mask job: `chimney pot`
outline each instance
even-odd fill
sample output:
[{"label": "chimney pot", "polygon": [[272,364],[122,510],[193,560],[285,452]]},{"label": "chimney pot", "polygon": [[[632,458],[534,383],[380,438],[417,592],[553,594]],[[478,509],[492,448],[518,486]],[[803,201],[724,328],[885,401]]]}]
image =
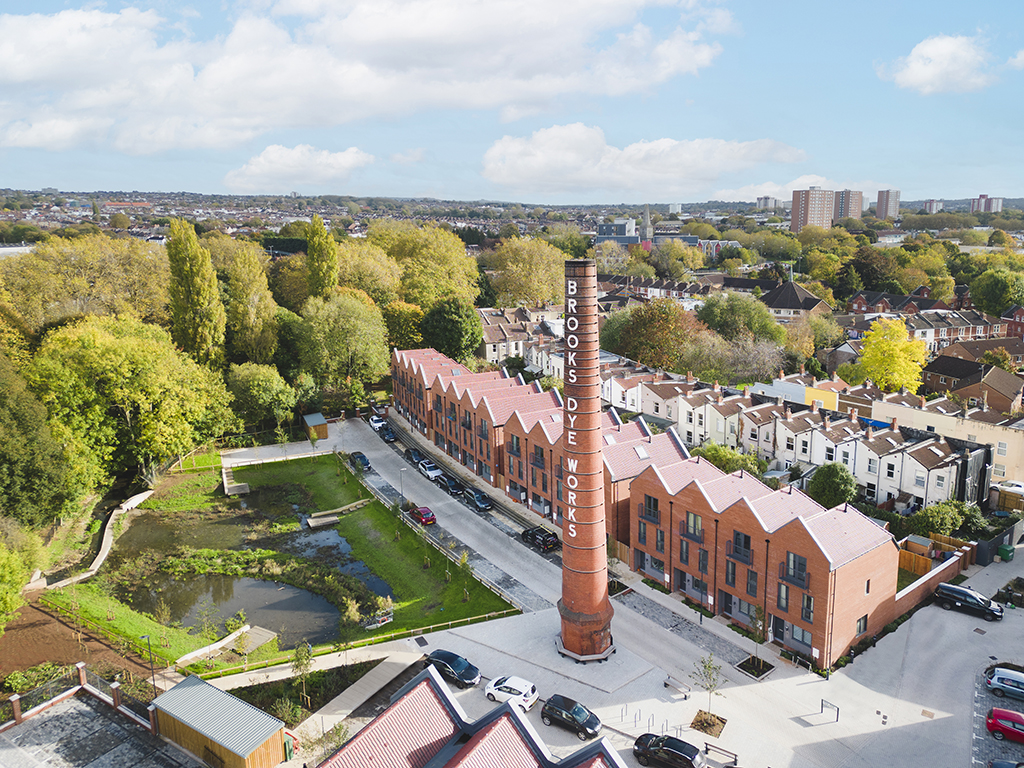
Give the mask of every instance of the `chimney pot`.
[{"label": "chimney pot", "polygon": [[894,432],[897,428],[897,421],[896,417],[893,417],[890,424],[890,427]]},{"label": "chimney pot", "polygon": [[921,395],[919,399],[919,407],[920,409],[924,409],[926,404],[926,400],[925,396]]},{"label": "chimney pot", "polygon": [[803,363],[801,363],[800,366],[800,375],[804,375],[805,373],[805,367]]}]

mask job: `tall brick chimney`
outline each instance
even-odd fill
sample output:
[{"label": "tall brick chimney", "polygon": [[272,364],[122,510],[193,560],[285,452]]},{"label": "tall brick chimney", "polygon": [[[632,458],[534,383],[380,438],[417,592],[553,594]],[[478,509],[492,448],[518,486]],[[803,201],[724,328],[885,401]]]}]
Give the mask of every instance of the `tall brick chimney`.
[{"label": "tall brick chimney", "polygon": [[613,609],[608,597],[607,562],[603,478],[596,265],[592,259],[576,259],[565,261],[566,292],[565,331],[566,349],[562,447],[567,471],[564,479],[567,509],[563,525],[562,576],[562,596],[557,605],[561,619],[561,633],[557,642],[559,652],[578,661],[597,661],[607,659],[613,651],[611,628]]}]

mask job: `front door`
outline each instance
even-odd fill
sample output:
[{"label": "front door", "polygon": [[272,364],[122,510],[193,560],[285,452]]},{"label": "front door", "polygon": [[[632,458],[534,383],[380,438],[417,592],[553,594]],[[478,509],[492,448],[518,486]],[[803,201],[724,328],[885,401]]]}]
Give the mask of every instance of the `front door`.
[{"label": "front door", "polygon": [[785,620],[777,616],[772,616],[773,630],[773,638],[775,642],[783,643],[785,639],[785,628],[786,624]]},{"label": "front door", "polygon": [[720,602],[722,606],[722,612],[727,616],[732,616],[732,610],[733,598],[731,594],[724,592],[724,590],[720,590]]}]

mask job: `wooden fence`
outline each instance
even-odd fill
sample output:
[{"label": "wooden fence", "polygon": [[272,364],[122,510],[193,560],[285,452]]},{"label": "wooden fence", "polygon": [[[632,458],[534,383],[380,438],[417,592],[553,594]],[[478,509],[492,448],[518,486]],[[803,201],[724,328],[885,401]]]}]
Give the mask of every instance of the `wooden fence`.
[{"label": "wooden fence", "polygon": [[918,576],[922,576],[927,574],[932,570],[933,562],[931,558],[901,549],[899,552],[899,568],[913,573]]},{"label": "wooden fence", "polygon": [[932,541],[935,548],[945,551],[962,551],[965,547],[970,550],[969,554],[965,555],[967,564],[975,564],[977,557],[977,544],[974,542],[970,542],[939,534],[933,533],[928,535]]}]

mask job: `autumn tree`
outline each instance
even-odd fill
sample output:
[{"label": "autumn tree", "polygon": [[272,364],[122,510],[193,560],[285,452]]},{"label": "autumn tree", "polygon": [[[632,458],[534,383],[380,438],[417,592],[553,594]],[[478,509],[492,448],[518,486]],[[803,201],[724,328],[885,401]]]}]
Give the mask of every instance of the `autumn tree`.
[{"label": "autumn tree", "polygon": [[1014,363],[1012,357],[1005,347],[998,347],[984,353],[980,360],[981,363],[994,366],[1002,369],[1010,373],[1017,373],[1018,368]]},{"label": "autumn tree", "polygon": [[355,288],[366,292],[381,309],[398,298],[401,287],[402,270],[398,263],[381,248],[363,239],[347,239],[338,245],[338,281],[340,285]]},{"label": "autumn tree", "polygon": [[327,298],[338,284],[339,257],[336,243],[319,215],[314,215],[307,229],[307,275],[309,295],[313,297]]},{"label": "autumn tree", "polygon": [[251,362],[238,365],[230,365],[227,377],[227,386],[234,399],[233,406],[236,413],[248,424],[257,424],[272,419],[278,424],[289,419],[296,404],[296,393],[283,379],[277,369],[270,365],[259,365]]},{"label": "autumn tree", "polygon": [[1024,275],[1004,269],[989,269],[976,278],[971,285],[971,298],[974,304],[983,312],[999,317],[1005,310],[1014,305],[1024,304]]},{"label": "autumn tree", "polygon": [[421,328],[424,316],[423,312],[418,306],[401,301],[394,301],[382,307],[382,314],[387,329],[389,349],[407,350],[412,349],[418,349],[423,347],[423,337]]},{"label": "autumn tree", "polygon": [[677,240],[668,240],[655,247],[648,257],[648,261],[655,269],[657,274],[661,277],[674,280],[681,280],[686,279],[690,272],[704,266],[705,258],[703,252],[699,249],[685,244]]},{"label": "autumn tree", "polygon": [[849,469],[843,463],[828,463],[817,468],[807,486],[807,494],[827,510],[853,500],[857,493],[857,484]]},{"label": "autumn tree", "polygon": [[220,296],[218,284],[208,251],[200,246],[193,225],[181,219],[172,219],[170,226],[170,236],[166,245],[170,268],[170,298],[171,334],[175,343],[200,363],[215,368],[223,362],[223,347],[225,335],[226,315]]},{"label": "autumn tree", "polygon": [[658,298],[648,303],[639,305],[629,311],[628,319],[619,333],[617,349],[619,353],[645,365],[664,370],[674,370],[679,359],[681,349],[696,338],[707,334],[707,329],[677,302],[667,298]]},{"label": "autumn tree", "polygon": [[278,305],[298,314],[301,311],[309,297],[308,269],[305,257],[301,254],[289,254],[274,261],[269,270],[268,278],[273,297]]},{"label": "autumn tree", "polygon": [[921,372],[927,357],[927,347],[923,340],[909,338],[907,328],[901,319],[877,319],[864,337],[861,364],[866,376],[888,393],[905,387],[912,392],[916,392],[920,385]]},{"label": "autumn tree", "polygon": [[483,340],[483,333],[481,319],[473,306],[465,301],[455,298],[448,298],[437,303],[425,315],[421,325],[424,344],[459,362],[463,362],[472,356]]},{"label": "autumn tree", "polygon": [[622,274],[629,260],[629,252],[620,244],[610,240],[605,240],[587,251],[586,257],[595,260],[598,274]]},{"label": "autumn tree", "polygon": [[239,426],[229,406],[230,398],[221,376],[177,350],[167,332],[129,317],[91,318],[76,325],[63,327],[48,334],[24,376],[50,414],[50,428],[56,442],[65,445],[73,478],[91,488],[126,470],[145,470]]},{"label": "autumn tree", "polygon": [[711,295],[696,312],[697,319],[726,339],[732,341],[747,336],[757,340],[765,340],[780,344],[785,340],[785,331],[773,318],[767,306],[755,297],[733,292]]},{"label": "autumn tree", "polygon": [[759,478],[767,468],[767,463],[752,454],[744,454],[728,447],[714,442],[709,442],[690,451],[692,456],[698,456],[705,459],[726,473],[731,473],[741,470],[750,473]]},{"label": "autumn tree", "polygon": [[245,360],[260,364],[269,363],[273,358],[277,343],[277,326],[276,313],[278,308],[269,289],[266,271],[266,257],[262,249],[254,244],[247,243],[244,248],[237,251],[229,269],[227,316],[227,326],[231,332],[231,345],[234,351]]},{"label": "autumn tree", "polygon": [[389,364],[386,329],[380,311],[371,301],[367,302],[349,293],[339,292],[325,300],[314,296],[309,299],[303,311],[301,336],[298,340],[301,369],[310,374],[320,387],[339,389],[350,379],[362,382],[375,381],[387,372]]},{"label": "autumn tree", "polygon": [[515,238],[503,241],[495,251],[493,262],[497,273],[492,280],[496,295],[496,307],[533,306],[546,302],[561,303],[564,298],[565,253],[542,240],[531,238]]}]

